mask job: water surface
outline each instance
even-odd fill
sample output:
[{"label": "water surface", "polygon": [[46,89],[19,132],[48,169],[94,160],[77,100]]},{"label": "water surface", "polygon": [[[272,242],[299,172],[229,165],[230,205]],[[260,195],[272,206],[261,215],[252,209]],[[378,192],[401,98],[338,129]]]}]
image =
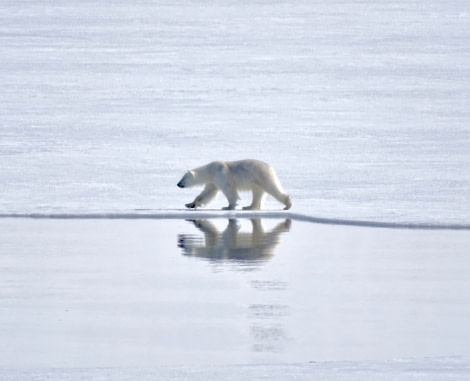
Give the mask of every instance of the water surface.
[{"label": "water surface", "polygon": [[209,219],[191,220],[169,219],[4,219],[0,221],[2,240],[0,247],[0,368],[57,367],[148,366],[174,364],[224,364],[388,359],[410,357],[470,355],[470,305],[470,262],[468,255],[469,231],[393,229],[317,224],[286,219]]}]

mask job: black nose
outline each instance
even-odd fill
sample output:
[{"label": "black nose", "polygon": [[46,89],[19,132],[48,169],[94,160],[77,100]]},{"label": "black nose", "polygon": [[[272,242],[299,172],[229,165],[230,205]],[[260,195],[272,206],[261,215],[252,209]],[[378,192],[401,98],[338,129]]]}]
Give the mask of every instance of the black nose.
[{"label": "black nose", "polygon": [[178,187],[183,188],[184,188],[184,187],[183,183],[182,185],[180,181],[177,185]]}]

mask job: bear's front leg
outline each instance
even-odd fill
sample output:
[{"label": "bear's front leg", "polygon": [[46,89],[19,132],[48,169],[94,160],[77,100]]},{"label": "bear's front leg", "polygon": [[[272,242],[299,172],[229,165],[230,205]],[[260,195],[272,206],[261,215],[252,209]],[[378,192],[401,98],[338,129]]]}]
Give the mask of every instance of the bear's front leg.
[{"label": "bear's front leg", "polygon": [[195,198],[193,202],[184,205],[188,208],[196,208],[202,205],[209,203],[216,195],[218,191],[217,187],[213,184],[207,184],[202,192]]}]

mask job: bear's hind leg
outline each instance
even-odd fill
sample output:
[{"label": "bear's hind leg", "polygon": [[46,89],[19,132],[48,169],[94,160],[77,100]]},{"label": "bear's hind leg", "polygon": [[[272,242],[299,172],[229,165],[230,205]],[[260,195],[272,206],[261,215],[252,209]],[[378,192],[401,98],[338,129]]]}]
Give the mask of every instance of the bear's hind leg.
[{"label": "bear's hind leg", "polygon": [[272,196],[281,203],[285,205],[284,210],[287,210],[291,208],[292,204],[292,203],[289,196],[281,191],[277,185],[271,182],[272,183],[265,184],[265,191]]},{"label": "bear's hind leg", "polygon": [[238,193],[234,187],[227,185],[223,187],[222,186],[221,190],[224,194],[230,204],[226,207],[221,208],[224,210],[234,210],[237,204],[239,197]]},{"label": "bear's hind leg", "polygon": [[258,187],[254,187],[256,188],[253,188],[252,193],[253,197],[251,205],[244,207],[243,206],[243,210],[260,210],[263,200],[265,194],[264,190]]}]

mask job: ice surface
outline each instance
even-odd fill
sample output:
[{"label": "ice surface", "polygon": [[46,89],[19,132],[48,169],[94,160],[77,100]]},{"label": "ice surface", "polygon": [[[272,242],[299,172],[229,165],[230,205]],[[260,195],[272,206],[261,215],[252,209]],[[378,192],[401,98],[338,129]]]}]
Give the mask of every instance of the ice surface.
[{"label": "ice surface", "polygon": [[[0,379],[165,379],[290,379],[310,377],[336,379],[469,379],[468,326],[468,231],[392,230],[370,229],[371,225],[464,227],[470,225],[470,3],[463,1],[249,1],[76,1],[0,1],[0,213],[1,232]],[[164,298],[156,284],[166,279],[177,288],[168,291],[167,305],[179,307],[172,317],[182,324],[186,311],[181,306],[186,283],[170,272],[176,267],[141,267],[156,264],[167,249],[198,290],[203,273],[213,280],[219,276],[212,263],[181,256],[169,231],[161,233],[168,243],[159,240],[159,229],[148,231],[159,221],[132,221],[148,236],[139,243],[124,242],[133,231],[124,218],[175,216],[199,190],[175,187],[184,170],[217,159],[230,160],[255,157],[272,164],[293,201],[293,228],[304,225],[298,218],[313,222],[359,221],[360,228],[310,224],[302,234],[311,241],[282,236],[279,246],[304,245],[300,251],[279,252],[258,271],[244,272],[222,269],[225,280],[218,278],[221,288],[241,296],[263,271],[275,268],[290,287],[284,302],[290,306],[287,316],[277,309],[289,335],[284,336],[289,355],[266,365],[216,365],[163,367],[163,360],[130,364],[137,368],[95,368],[92,360],[116,359],[114,350],[126,348],[132,360],[153,342],[142,333],[155,328],[148,317],[161,310],[143,306],[152,297]],[[305,335],[324,343],[327,331],[334,333],[345,352],[365,353],[380,338],[391,340],[390,352],[372,362],[373,356],[328,357],[328,350],[315,358],[302,358],[298,339]],[[205,287],[216,306],[198,305],[196,311],[215,311],[215,326],[234,340],[246,340],[231,324],[242,326],[254,317],[236,318],[247,305],[220,304],[223,295]],[[355,328],[370,328],[377,335],[355,336],[339,323],[350,312]],[[296,330],[331,312],[334,328]],[[57,370],[58,362],[40,362],[47,358],[59,358],[76,344],[76,353],[62,365],[79,367]],[[59,220],[3,219],[11,214],[78,218]],[[428,338],[425,352],[403,341],[407,338]],[[98,342],[100,338],[110,339],[116,335],[130,341],[123,347]],[[125,225],[115,244],[108,247],[112,226]],[[317,302],[301,309],[299,299],[308,300],[307,291],[316,292]],[[212,363],[223,363],[213,346],[202,349],[216,355]],[[220,208],[226,204],[221,196],[209,208]],[[281,207],[268,197],[267,208],[272,211]],[[365,320],[361,306],[376,313]],[[209,331],[200,314],[198,329]],[[118,320],[115,311],[125,312],[128,320]],[[380,315],[380,301],[385,295],[387,303]],[[100,217],[102,225],[82,218]],[[182,339],[169,329],[167,338]],[[90,347],[103,357],[92,359]],[[132,253],[145,262],[132,263]],[[300,281],[309,282],[306,291],[300,287]],[[192,340],[194,347],[208,342]],[[152,350],[139,358],[149,360]],[[348,300],[349,293],[362,303]],[[83,341],[67,341],[83,335]],[[250,362],[238,357],[237,364]]]},{"label": "ice surface", "polygon": [[[258,1],[245,4],[231,1],[193,2],[116,1],[111,4],[102,2],[42,1],[2,1],[0,5],[1,58],[0,211],[4,213],[129,211],[135,208],[182,208],[197,190],[178,190],[175,185],[184,170],[217,159],[259,158],[272,164],[293,201],[293,209],[319,217],[402,222],[470,223],[470,94],[469,3],[462,1],[391,2],[379,1],[306,1],[286,2]],[[280,208],[273,200],[266,207]],[[226,202],[221,199],[213,207],[221,207]]]}]

